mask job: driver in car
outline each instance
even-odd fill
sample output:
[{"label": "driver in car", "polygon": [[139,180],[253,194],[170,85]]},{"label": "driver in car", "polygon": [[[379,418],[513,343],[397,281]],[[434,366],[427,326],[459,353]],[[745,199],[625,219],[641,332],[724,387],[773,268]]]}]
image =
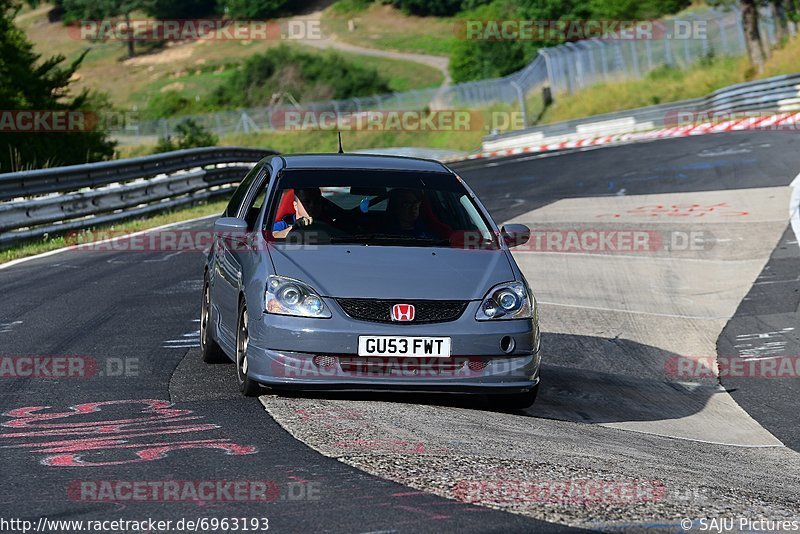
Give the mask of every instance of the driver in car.
[{"label": "driver in car", "polygon": [[273,228],[273,236],[276,238],[284,238],[295,226],[302,227],[311,225],[314,221],[314,215],[318,214],[321,210],[321,191],[317,188],[309,188],[307,189],[300,189],[295,191],[293,204],[295,213],[286,215],[283,219],[274,223]]},{"label": "driver in car", "polygon": [[390,191],[387,209],[387,213],[389,217],[389,222],[386,233],[399,236],[422,238],[436,238],[436,234],[420,215],[421,201],[421,195],[414,190],[398,188]]},{"label": "driver in car", "polygon": [[[323,198],[319,188],[304,188],[295,190],[295,198],[294,202],[295,212],[295,221],[286,231],[286,239],[299,244],[312,244],[329,241],[331,237],[335,237],[343,235],[342,231],[336,228],[326,221],[323,212]],[[279,236],[273,233],[277,238]]]}]

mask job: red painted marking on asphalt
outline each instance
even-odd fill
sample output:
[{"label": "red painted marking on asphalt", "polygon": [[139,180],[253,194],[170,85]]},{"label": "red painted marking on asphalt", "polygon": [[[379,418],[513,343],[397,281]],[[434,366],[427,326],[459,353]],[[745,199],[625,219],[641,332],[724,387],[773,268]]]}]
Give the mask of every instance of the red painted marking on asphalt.
[{"label": "red painted marking on asphalt", "polygon": [[691,204],[674,204],[670,205],[664,204],[640,206],[634,209],[628,210],[622,214],[618,213],[613,213],[600,214],[595,217],[599,218],[610,217],[619,218],[625,215],[640,217],[652,217],[656,218],[665,217],[684,217],[695,218],[704,217],[707,215],[716,215],[724,217],[735,217],[748,216],[750,212],[744,211],[738,211],[738,209],[731,206],[726,202],[716,204],[704,205],[695,203]]},{"label": "red painted marking on asphalt", "polygon": [[[44,465],[64,467],[121,465],[162,459],[172,451],[202,448],[217,449],[231,455],[253,454],[258,450],[254,447],[235,444],[226,439],[163,441],[155,443],[131,443],[132,439],[153,436],[194,433],[218,429],[218,424],[176,424],[201,419],[190,410],[172,408],[172,402],[158,400],[118,400],[82,404],[69,407],[69,411],[63,412],[41,413],[49,406],[36,406],[13,409],[1,415],[14,419],[1,423],[1,427],[26,430],[19,432],[0,432],[0,448],[16,448],[27,449],[31,452],[49,454],[40,462]],[[112,420],[86,421],[68,423],[51,421],[102,412],[102,407],[140,405],[137,417]],[[82,458],[87,452],[108,451],[120,449],[134,449],[133,457],[95,462]],[[70,436],[65,439],[50,441],[35,438],[63,437]],[[15,439],[23,439],[22,442],[6,444]]]}]

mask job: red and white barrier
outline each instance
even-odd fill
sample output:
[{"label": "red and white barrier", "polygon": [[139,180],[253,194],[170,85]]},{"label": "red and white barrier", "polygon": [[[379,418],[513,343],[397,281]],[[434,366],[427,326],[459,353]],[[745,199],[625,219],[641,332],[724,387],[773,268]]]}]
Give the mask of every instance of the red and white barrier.
[{"label": "red and white barrier", "polygon": [[509,149],[477,153],[462,157],[443,159],[444,162],[455,162],[498,157],[502,157],[526,153],[542,153],[551,151],[639,141],[693,136],[724,132],[751,130],[763,130],[767,131],[794,125],[800,128],[800,112],[788,112],[760,117],[752,117],[720,122],[711,122],[659,129],[645,132],[623,133],[598,137],[589,137],[551,143],[547,143]]}]

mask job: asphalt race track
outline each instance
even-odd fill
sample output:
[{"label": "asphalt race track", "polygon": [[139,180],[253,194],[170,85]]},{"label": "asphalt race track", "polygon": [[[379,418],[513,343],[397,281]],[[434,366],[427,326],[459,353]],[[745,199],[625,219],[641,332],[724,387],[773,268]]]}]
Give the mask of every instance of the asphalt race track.
[{"label": "asphalt race track", "polygon": [[[799,354],[800,248],[789,223],[790,183],[800,170],[800,137],[788,132],[743,132],[667,140],[588,150],[467,162],[454,165],[500,221],[524,222],[543,235],[541,251],[529,246],[515,254],[538,298],[544,349],[543,384],[536,405],[525,412],[492,412],[486,399],[411,395],[348,394],[239,397],[232,365],[207,365],[200,362],[198,322],[203,259],[200,253],[71,250],[0,269],[0,354],[6,360],[42,356],[65,359],[78,377],[14,376],[14,369],[0,368],[0,447],[3,461],[0,518],[71,520],[229,518],[268,518],[271,532],[547,532],[569,528],[678,532],[682,521],[704,518],[800,519],[800,427],[797,413],[798,373],[765,374],[765,361]],[[114,481],[149,483],[197,481],[243,481],[268,491],[269,499],[235,497],[211,502],[102,493]],[[604,250],[575,250],[553,237],[599,232],[646,232],[648,243],[635,251],[606,241]],[[590,481],[618,491],[599,499],[579,490],[564,499],[564,484]],[[731,364],[731,375],[716,377],[716,356]],[[209,220],[186,223],[182,229],[208,229]]]}]

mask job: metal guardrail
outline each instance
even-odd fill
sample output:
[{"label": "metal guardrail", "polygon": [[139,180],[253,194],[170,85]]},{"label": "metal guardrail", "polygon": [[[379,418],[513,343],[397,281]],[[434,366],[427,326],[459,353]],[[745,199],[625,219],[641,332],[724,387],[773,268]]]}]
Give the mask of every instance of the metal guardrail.
[{"label": "metal guardrail", "polygon": [[51,234],[88,228],[188,204],[230,192],[255,163],[276,151],[236,147],[210,147],[184,150],[122,160],[4,174],[0,174],[0,247],[24,240]]},{"label": "metal guardrail", "polygon": [[679,112],[713,114],[771,111],[782,112],[800,109],[800,73],[733,85],[716,91],[705,97],[593,116],[586,118],[539,126],[486,137],[483,141],[483,151],[512,149],[539,144],[549,144],[589,137],[639,132],[679,125]]}]

